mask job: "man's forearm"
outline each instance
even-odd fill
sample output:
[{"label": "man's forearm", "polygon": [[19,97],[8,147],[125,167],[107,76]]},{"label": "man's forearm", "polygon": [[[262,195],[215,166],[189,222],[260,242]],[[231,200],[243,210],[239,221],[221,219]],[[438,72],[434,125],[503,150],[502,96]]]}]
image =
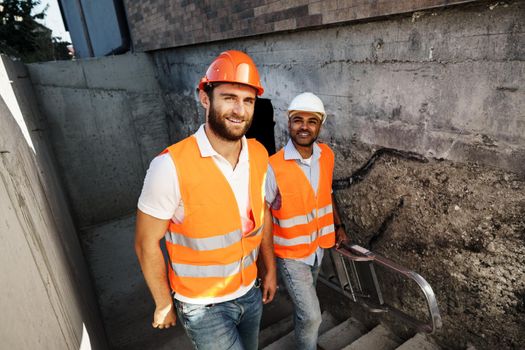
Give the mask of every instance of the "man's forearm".
[{"label": "man's forearm", "polygon": [[274,254],[273,240],[272,223],[271,213],[267,206],[265,210],[263,233],[260,249],[260,255],[262,262],[262,300],[264,304],[271,302],[274,298],[277,286],[276,270],[276,266]]},{"label": "man's forearm", "polygon": [[334,223],[335,225],[339,225],[342,224],[341,218],[340,218],[338,205],[334,194],[332,194],[332,203],[333,211]]},{"label": "man's forearm", "polygon": [[168,225],[168,220],[159,219],[144,213],[138,209],[137,216],[135,243],[135,250],[146,281],[156,305],[153,319],[152,326],[159,329],[168,328],[175,325],[176,321],[176,317],[173,308],[173,301],[171,297],[166,271],[166,264],[159,243],[167,229]]},{"label": "man's forearm", "polygon": [[272,227],[273,229],[272,216],[270,211],[267,207],[265,210],[264,226],[263,229],[263,234],[260,248],[260,252],[263,262],[265,269],[275,272],[276,267],[274,251],[273,240],[273,234]]},{"label": "man's forearm", "polygon": [[162,307],[172,303],[166,272],[166,264],[159,243],[166,231],[168,226],[168,220],[164,220],[153,217],[138,210],[137,217],[135,243],[135,250],[146,281],[157,307]]},{"label": "man's forearm", "polygon": [[157,307],[162,307],[172,303],[170,289],[168,282],[164,257],[158,243],[156,247],[140,246],[136,248],[137,255],[146,281]]},{"label": "man's forearm", "polygon": [[336,246],[337,246],[341,243],[348,240],[348,236],[347,236],[345,227],[344,222],[343,223],[339,214],[339,210],[335,196],[332,193],[332,204],[333,210],[334,224],[336,236]]}]

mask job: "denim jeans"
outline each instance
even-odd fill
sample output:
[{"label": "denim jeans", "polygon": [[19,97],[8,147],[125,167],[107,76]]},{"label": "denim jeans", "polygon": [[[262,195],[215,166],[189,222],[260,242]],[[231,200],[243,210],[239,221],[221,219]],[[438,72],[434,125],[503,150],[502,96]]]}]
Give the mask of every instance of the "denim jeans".
[{"label": "denim jeans", "polygon": [[318,260],[313,267],[305,263],[291,259],[286,259],[276,258],[279,275],[287,290],[294,304],[295,345],[297,350],[313,350],[317,349],[318,330],[321,323],[321,314],[319,302],[315,289],[317,277],[320,269],[320,263]]},{"label": "denim jeans", "polygon": [[262,296],[259,288],[253,287],[250,291],[243,296],[230,301],[209,305],[200,305],[187,303],[175,300],[178,317],[193,344],[195,349],[202,350],[256,350],[258,347],[258,338],[260,322],[262,314]]}]

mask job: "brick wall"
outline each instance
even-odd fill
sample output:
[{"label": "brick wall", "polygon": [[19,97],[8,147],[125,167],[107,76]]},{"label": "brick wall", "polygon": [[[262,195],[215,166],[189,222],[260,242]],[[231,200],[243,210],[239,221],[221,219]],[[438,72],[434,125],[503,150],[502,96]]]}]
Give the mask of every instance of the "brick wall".
[{"label": "brick wall", "polygon": [[179,0],[125,0],[125,4],[134,45],[137,51],[147,51],[227,39],[333,24],[356,20],[415,11],[429,8],[475,1],[473,0],[407,0],[403,1],[393,0],[272,0],[203,0],[199,1]]}]

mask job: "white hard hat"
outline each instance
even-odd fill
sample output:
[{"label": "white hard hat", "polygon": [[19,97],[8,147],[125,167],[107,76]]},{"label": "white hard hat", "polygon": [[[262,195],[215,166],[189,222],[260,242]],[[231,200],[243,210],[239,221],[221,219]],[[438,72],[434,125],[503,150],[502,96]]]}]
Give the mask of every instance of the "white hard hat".
[{"label": "white hard hat", "polygon": [[297,113],[294,112],[310,112],[319,115],[323,124],[326,119],[326,114],[323,103],[319,97],[314,94],[310,92],[305,92],[296,96],[291,102],[288,108],[288,116],[290,117]]}]

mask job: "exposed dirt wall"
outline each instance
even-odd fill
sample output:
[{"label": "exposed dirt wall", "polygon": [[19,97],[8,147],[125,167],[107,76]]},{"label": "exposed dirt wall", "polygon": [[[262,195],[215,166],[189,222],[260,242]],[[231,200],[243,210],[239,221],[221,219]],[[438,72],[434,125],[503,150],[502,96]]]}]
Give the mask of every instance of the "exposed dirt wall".
[{"label": "exposed dirt wall", "polygon": [[[525,179],[512,173],[472,163],[460,164],[443,160],[429,159],[420,162],[415,158],[407,159],[403,155],[386,153],[378,157],[361,179],[348,187],[348,182],[340,181],[336,194],[349,230],[357,243],[414,270],[426,278],[436,293],[443,321],[443,327],[435,336],[444,348],[459,349],[471,344],[480,349],[523,349],[525,345]],[[383,273],[386,297],[396,306],[421,316],[425,310],[413,290],[404,286],[398,279]],[[364,164],[374,153],[374,149],[354,142],[351,148],[339,147],[335,179],[348,177]]]}]

